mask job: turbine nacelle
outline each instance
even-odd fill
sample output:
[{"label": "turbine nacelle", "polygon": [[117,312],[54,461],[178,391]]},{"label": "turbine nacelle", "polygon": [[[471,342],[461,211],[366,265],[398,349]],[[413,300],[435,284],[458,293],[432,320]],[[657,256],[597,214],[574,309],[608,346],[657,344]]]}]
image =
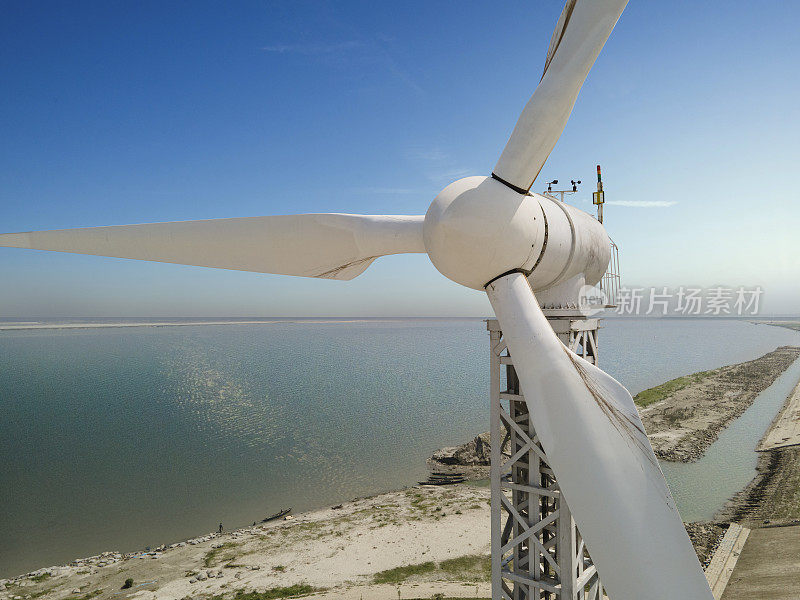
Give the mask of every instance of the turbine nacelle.
[{"label": "turbine nacelle", "polygon": [[[519,271],[526,274],[534,291],[542,291],[576,278],[583,278],[582,284],[594,285],[602,278],[611,257],[610,241],[601,223],[583,211],[539,194],[521,194],[491,177],[468,177],[449,184],[433,201],[426,214],[423,229],[423,237],[426,250],[435,267],[444,275],[455,282],[482,291],[489,282],[505,273]],[[565,298],[568,303],[575,299]]]}]

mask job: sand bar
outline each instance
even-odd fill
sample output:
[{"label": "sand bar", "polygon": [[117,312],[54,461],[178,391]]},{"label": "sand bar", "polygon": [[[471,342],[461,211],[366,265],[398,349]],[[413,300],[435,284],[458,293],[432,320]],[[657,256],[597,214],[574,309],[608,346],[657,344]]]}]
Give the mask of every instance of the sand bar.
[{"label": "sand bar", "polygon": [[56,323],[24,322],[0,323],[0,331],[33,330],[95,329],[106,328],[156,327],[204,326],[209,325],[273,324],[330,324],[393,322],[393,320],[365,319],[272,319],[268,320],[232,320],[210,321],[167,321],[111,323],[107,322],[89,323]]},{"label": "sand bar", "polygon": [[698,460],[728,424],[743,414],[759,394],[772,384],[800,355],[800,348],[792,346],[783,346],[755,360],[723,367],[676,380],[680,384],[670,387],[671,381],[658,387],[667,387],[663,399],[638,409],[656,455],[661,459],[672,461],[689,462]]}]

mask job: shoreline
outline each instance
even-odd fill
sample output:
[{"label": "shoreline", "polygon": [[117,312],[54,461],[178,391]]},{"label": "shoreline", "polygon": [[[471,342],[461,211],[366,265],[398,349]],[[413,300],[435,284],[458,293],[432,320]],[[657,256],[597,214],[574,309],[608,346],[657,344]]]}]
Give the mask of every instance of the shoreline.
[{"label": "shoreline", "polygon": [[[660,459],[675,462],[693,462],[699,460],[708,448],[731,422],[743,414],[753,403],[758,395],[766,389],[800,357],[800,346],[781,346],[759,358],[679,378],[637,394],[640,415],[656,455]],[[647,392],[655,393],[655,400],[642,406],[642,399],[648,397]]]},{"label": "shoreline", "polygon": [[721,520],[739,523],[751,528],[788,526],[800,524],[800,447],[787,447],[760,452],[756,469],[757,474],[746,487],[733,496],[715,516],[715,520]]},{"label": "shoreline", "polygon": [[800,331],[800,321],[796,320],[778,320],[774,321],[751,321],[751,323],[756,324],[763,324],[772,326],[783,327],[792,330],[796,331]]},{"label": "shoreline", "polygon": [[[84,600],[134,597],[144,600],[173,600],[177,598],[212,598],[240,589],[257,592],[283,594],[275,597],[307,596],[323,600],[372,598],[379,600],[401,598],[429,598],[439,593],[451,597],[490,598],[489,561],[490,488],[467,483],[445,486],[415,486],[305,512],[287,519],[245,527],[220,534],[215,532],[150,550],[130,553],[108,552],[0,580],[0,598],[4,600]],[[703,567],[707,567],[726,529],[726,523],[684,523]],[[127,591],[120,586],[130,577],[134,583]]]},{"label": "shoreline", "polygon": [[[145,551],[132,553],[108,552],[0,580],[0,597],[4,600],[29,600],[36,598],[84,600],[127,597],[168,599],[211,596],[241,588],[252,590],[288,590],[301,585],[316,597],[360,597],[367,589],[371,598],[396,599],[398,586],[408,590],[403,597],[429,597],[437,592],[452,595],[459,590],[469,590],[468,596],[490,596],[486,565],[489,559],[489,487],[464,484],[438,487],[415,486],[302,513],[291,518],[198,537]],[[124,581],[130,577],[135,583],[128,591],[120,589]]]},{"label": "shoreline", "polygon": [[[316,598],[350,598],[357,600],[367,591],[371,598],[393,600],[401,587],[403,598],[428,597],[441,592],[450,596],[488,597],[490,592],[486,569],[489,547],[489,489],[469,483],[437,487],[414,486],[299,514],[295,518],[256,525],[218,534],[213,533],[145,551],[128,553],[108,552],[0,580],[0,600],[86,600],[137,596],[141,600],[172,600],[191,597],[210,597],[241,589],[291,595],[300,590]],[[709,522],[685,523],[702,563],[707,564],[731,520],[756,527],[794,523],[792,514],[776,520],[772,498],[786,490],[786,477],[800,478],[800,448],[795,446],[760,453],[758,475]],[[673,396],[694,384],[709,384],[706,376],[677,390],[668,390],[651,405],[666,407]],[[791,394],[764,437],[787,411]],[[119,589],[129,576],[135,582],[129,590]],[[480,454],[481,443],[475,438],[471,452]],[[706,373],[757,363],[758,359]],[[800,497],[800,480],[794,483]]]},{"label": "shoreline", "polygon": [[[660,459],[673,462],[693,462],[699,460],[721,432],[752,405],[758,395],[768,387],[796,361],[800,359],[800,346],[782,346],[756,359],[680,377],[640,392],[634,399],[656,456]],[[429,468],[444,471],[464,470],[470,478],[488,477],[490,437],[488,433],[483,433],[466,443],[437,450],[428,460]]]},{"label": "shoreline", "polygon": [[740,523],[752,528],[794,525],[800,524],[800,445],[800,415],[798,411],[800,404],[800,382],[793,389],[760,440],[756,449],[759,456],[756,468],[757,475],[718,512],[715,518]]}]

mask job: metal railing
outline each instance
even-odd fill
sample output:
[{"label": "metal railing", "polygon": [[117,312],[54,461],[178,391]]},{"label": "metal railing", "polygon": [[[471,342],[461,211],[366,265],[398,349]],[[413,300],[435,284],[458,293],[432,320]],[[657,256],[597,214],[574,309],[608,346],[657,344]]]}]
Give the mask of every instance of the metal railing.
[{"label": "metal railing", "polygon": [[619,264],[619,251],[617,245],[611,239],[611,259],[607,270],[600,283],[600,288],[605,297],[606,303],[605,308],[615,308],[617,305],[618,295],[621,283],[621,278]]}]

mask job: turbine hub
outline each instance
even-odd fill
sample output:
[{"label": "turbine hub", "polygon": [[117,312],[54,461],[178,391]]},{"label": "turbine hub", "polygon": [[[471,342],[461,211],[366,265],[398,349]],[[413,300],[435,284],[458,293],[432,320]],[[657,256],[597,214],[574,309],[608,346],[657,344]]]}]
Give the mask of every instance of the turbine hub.
[{"label": "turbine hub", "polygon": [[432,202],[425,217],[423,233],[425,247],[434,266],[444,275],[459,284],[482,291],[487,283],[506,272],[518,269],[530,272],[541,253],[544,241],[544,217],[539,202],[532,196],[520,194],[492,178],[476,176],[462,179],[447,186]]}]

